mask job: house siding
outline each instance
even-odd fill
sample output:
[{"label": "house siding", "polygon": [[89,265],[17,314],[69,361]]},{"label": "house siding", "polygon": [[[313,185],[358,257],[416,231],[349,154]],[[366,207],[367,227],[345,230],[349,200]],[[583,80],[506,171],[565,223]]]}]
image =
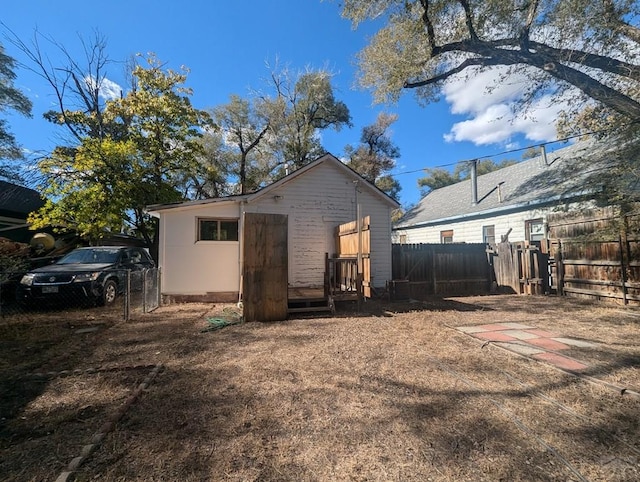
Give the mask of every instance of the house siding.
[{"label": "house siding", "polygon": [[164,295],[205,295],[210,292],[237,294],[240,280],[239,267],[240,243],[236,241],[197,241],[197,221],[199,217],[226,218],[239,218],[239,203],[225,203],[225,205],[212,204],[168,211],[163,213],[160,234],[162,240],[160,252],[161,281],[162,291]]},{"label": "house siding", "polygon": [[467,219],[455,222],[435,222],[427,226],[421,226],[410,228],[398,228],[393,231],[392,239],[394,243],[440,243],[440,231],[453,230],[453,242],[474,243],[483,243],[483,226],[493,225],[495,229],[495,236],[496,242],[500,241],[501,237],[509,233],[508,237],[509,241],[525,241],[525,221],[540,218],[546,223],[546,215],[554,210],[552,208],[540,208],[472,219]]}]

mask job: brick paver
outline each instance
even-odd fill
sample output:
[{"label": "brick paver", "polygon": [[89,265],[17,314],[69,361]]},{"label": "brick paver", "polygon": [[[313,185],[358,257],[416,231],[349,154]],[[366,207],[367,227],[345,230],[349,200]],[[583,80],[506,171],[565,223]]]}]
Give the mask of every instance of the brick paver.
[{"label": "brick paver", "polygon": [[569,346],[563,343],[558,342],[550,338],[536,338],[527,340],[527,343],[531,344],[535,346],[543,348],[547,350],[557,351],[562,350],[566,350],[570,348]]},{"label": "brick paver", "polygon": [[556,333],[550,332],[545,330],[537,329],[528,329],[526,331],[539,337],[546,337],[550,338],[560,336]]},{"label": "brick paver", "polygon": [[481,340],[494,342],[504,348],[524,356],[549,363],[564,370],[577,371],[584,370],[588,366],[577,360],[554,352],[571,349],[571,347],[593,348],[598,345],[589,342],[563,337],[553,332],[532,327],[524,324],[507,322],[503,323],[457,327],[457,330]]},{"label": "brick paver", "polygon": [[543,349],[534,347],[525,343],[520,343],[516,342],[512,343],[504,342],[500,342],[499,345],[500,346],[521,355],[530,356],[546,352]]},{"label": "brick paver", "polygon": [[499,331],[488,331],[490,332],[475,333],[474,335],[475,337],[489,341],[515,341],[516,338],[505,334]]},{"label": "brick paver", "polygon": [[511,329],[512,330],[506,330],[501,333],[503,333],[507,335],[512,336],[517,339],[522,340],[527,340],[531,339],[538,338],[538,336],[527,331]]},{"label": "brick paver", "polygon": [[533,358],[547,362],[564,369],[572,371],[579,371],[588,368],[588,366],[578,361],[568,357],[554,353],[545,352],[539,354],[533,355]]}]

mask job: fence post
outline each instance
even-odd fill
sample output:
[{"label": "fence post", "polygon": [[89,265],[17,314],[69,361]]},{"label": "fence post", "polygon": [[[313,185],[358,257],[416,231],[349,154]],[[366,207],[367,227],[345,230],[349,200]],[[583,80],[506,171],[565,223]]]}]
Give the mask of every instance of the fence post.
[{"label": "fence post", "polygon": [[148,268],[143,270],[142,289],[142,307],[143,313],[147,313],[147,286],[148,274],[150,270]]},{"label": "fence post", "polygon": [[626,232],[623,240],[623,234],[619,234],[619,250],[620,256],[621,278],[622,284],[623,302],[624,306],[628,304],[627,291],[627,270],[625,262],[625,253],[626,249],[623,249],[623,243],[627,246]]},{"label": "fence post", "polygon": [[557,291],[560,296],[564,296],[564,288],[563,290],[564,282],[564,267],[563,262],[562,243],[560,239],[558,239],[557,242],[558,243],[556,259],[557,284]]},{"label": "fence post", "polygon": [[124,303],[124,320],[129,322],[130,314],[130,305],[131,283],[130,279],[131,275],[131,270],[126,270],[126,275]]},{"label": "fence post", "polygon": [[437,296],[437,275],[436,277],[437,269],[437,259],[436,261],[437,256],[436,249],[432,249],[431,251],[432,259],[432,268],[433,290],[433,294]]}]

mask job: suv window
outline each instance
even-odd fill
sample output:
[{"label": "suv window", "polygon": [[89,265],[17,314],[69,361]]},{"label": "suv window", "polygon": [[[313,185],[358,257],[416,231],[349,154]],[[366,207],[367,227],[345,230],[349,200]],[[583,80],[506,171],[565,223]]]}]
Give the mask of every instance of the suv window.
[{"label": "suv window", "polygon": [[141,263],[144,264],[152,264],[153,262],[148,253],[144,249],[140,248],[133,248],[128,250],[126,254],[128,255],[130,263],[137,264]]}]

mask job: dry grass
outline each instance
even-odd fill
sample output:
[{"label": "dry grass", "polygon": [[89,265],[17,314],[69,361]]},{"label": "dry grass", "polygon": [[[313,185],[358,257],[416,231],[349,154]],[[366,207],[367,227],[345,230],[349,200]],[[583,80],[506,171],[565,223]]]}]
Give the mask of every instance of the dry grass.
[{"label": "dry grass", "polygon": [[[239,480],[353,481],[376,480],[594,480],[623,481],[640,479],[640,401],[497,348],[485,346],[449,327],[505,321],[523,322],[567,336],[597,342],[597,348],[571,350],[571,355],[591,365],[590,375],[640,392],[640,350],[637,343],[640,321],[637,311],[554,298],[502,296],[451,299],[401,305],[369,303],[360,315],[347,306],[335,318],[297,319],[279,323],[248,323],[203,333],[208,316],[233,317],[233,307],[208,305],[170,305],[132,322],[102,324],[99,331],[77,335],[66,321],[1,326],[0,381],[3,393],[0,432],[0,472],[6,480],[55,480],[103,423],[121,406],[156,363],[164,363],[165,370],[127,412],[97,450],[76,472],[77,480]],[[60,376],[33,378],[33,372],[81,370]]]}]

